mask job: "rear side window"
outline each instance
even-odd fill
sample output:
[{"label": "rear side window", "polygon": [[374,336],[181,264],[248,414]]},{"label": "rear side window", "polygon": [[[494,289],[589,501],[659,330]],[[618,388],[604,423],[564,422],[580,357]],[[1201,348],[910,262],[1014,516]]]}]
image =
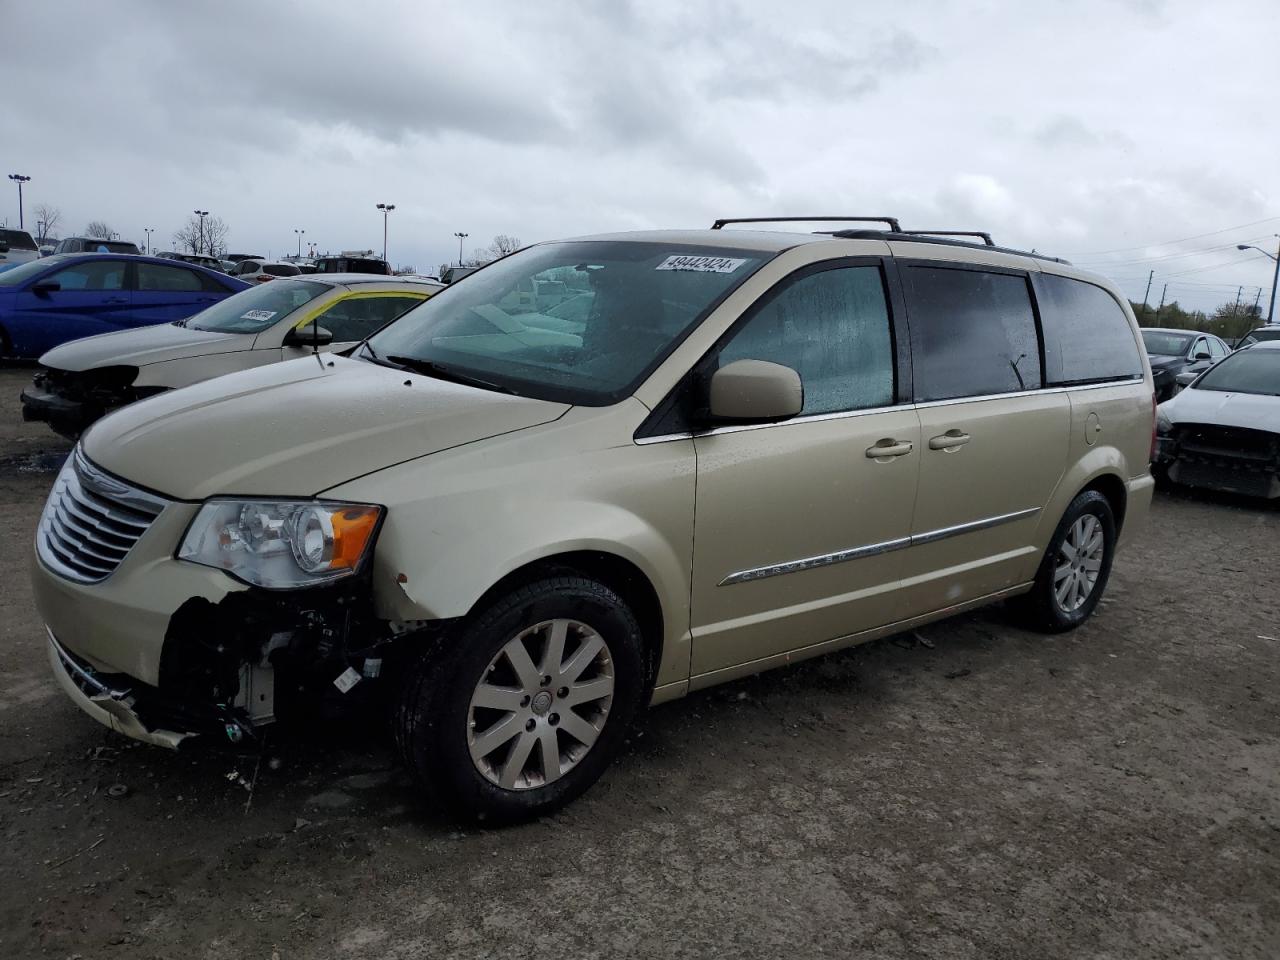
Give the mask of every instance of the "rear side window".
[{"label": "rear side window", "polygon": [[1040,345],[1026,276],[968,269],[911,265],[902,270],[907,295],[915,394],[918,402],[1005,393],[1041,388]]},{"label": "rear side window", "polygon": [[138,263],[137,268],[137,290],[142,291],[191,292],[201,291],[202,287],[199,275],[193,271],[175,266],[167,266],[149,263]]},{"label": "rear side window", "polygon": [[894,360],[888,308],[880,268],[873,266],[852,266],[810,273],[784,285],[777,293],[770,297],[720,351],[719,366],[743,359],[765,360],[791,367],[799,373],[803,384],[803,416],[892,405],[894,401]]},{"label": "rear side window", "polygon": [[1042,273],[1037,282],[1045,347],[1046,379],[1050,385],[1065,385],[1137,377],[1142,375],[1141,357],[1126,314],[1113,297],[1102,288],[1080,280]]},{"label": "rear side window", "polygon": [[0,230],[0,241],[4,241],[9,245],[10,249],[17,250],[25,250],[34,251],[38,249],[32,237],[24,231],[6,230]]}]

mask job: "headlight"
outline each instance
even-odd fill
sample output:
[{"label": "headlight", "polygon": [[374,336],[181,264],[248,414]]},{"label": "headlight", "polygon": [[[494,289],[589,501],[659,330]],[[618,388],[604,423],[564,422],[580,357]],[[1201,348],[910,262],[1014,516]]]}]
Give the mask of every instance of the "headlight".
[{"label": "headlight", "polygon": [[331,581],[355,573],[370,550],[382,511],[378,506],[327,501],[229,500],[206,501],[189,527],[177,555],[179,559],[218,568],[254,585],[276,589],[309,586]]},{"label": "headlight", "polygon": [[1157,407],[1156,422],[1156,430],[1158,435],[1163,436],[1167,436],[1172,432],[1173,426],[1172,422],[1165,412]]}]

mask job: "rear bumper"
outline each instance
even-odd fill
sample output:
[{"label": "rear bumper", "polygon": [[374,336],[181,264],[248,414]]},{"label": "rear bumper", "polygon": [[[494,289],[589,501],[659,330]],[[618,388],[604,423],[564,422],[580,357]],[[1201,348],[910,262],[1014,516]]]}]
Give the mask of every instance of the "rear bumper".
[{"label": "rear bumper", "polygon": [[101,675],[85,662],[75,657],[59,644],[52,631],[46,628],[48,636],[48,657],[53,674],[61,689],[80,709],[102,725],[137,740],[176,750],[184,740],[196,734],[188,731],[175,731],[146,725],[135,710],[137,682],[121,675]]}]

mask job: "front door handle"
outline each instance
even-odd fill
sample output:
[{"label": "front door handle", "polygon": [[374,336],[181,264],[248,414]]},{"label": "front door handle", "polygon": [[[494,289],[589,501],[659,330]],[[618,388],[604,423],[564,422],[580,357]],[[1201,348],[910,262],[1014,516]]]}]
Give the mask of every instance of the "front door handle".
[{"label": "front door handle", "polygon": [[879,441],[874,445],[866,449],[865,454],[868,459],[885,460],[906,455],[912,452],[913,444],[908,441],[899,441],[890,438],[886,438]]},{"label": "front door handle", "polygon": [[928,442],[929,450],[953,450],[969,442],[971,438],[968,434],[958,430],[950,430],[942,435],[931,438]]},{"label": "front door handle", "polygon": [[103,302],[107,304],[124,304],[130,302],[127,298],[120,297],[112,297],[108,298],[105,298]]}]

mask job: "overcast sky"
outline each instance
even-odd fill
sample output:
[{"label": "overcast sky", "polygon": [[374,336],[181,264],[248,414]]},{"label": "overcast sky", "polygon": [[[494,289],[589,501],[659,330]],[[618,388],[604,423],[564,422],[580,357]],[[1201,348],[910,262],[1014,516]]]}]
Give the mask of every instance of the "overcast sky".
[{"label": "overcast sky", "polygon": [[[1274,245],[1280,229],[1280,129],[1275,60],[1280,2],[1123,2],[805,2],[351,3],[77,3],[0,0],[0,55],[8,82],[0,106],[0,173],[27,173],[26,210],[43,200],[63,210],[63,236],[98,218],[139,243],[149,226],[163,248],[190,210],[210,210],[231,225],[230,251],[293,253],[297,228],[323,249],[382,247],[381,202],[394,203],[388,253],[426,273],[458,255],[454,231],[468,231],[467,252],[503,232],[527,242],[617,229],[706,226],[715,216],[888,213],[916,227],[990,230],[999,242],[1059,254],[1107,273],[1140,300],[1149,269],[1184,306],[1211,308],[1242,285],[1270,293],[1271,261],[1234,248],[1238,241]],[[1,179],[0,216],[17,225],[17,190]]]}]

